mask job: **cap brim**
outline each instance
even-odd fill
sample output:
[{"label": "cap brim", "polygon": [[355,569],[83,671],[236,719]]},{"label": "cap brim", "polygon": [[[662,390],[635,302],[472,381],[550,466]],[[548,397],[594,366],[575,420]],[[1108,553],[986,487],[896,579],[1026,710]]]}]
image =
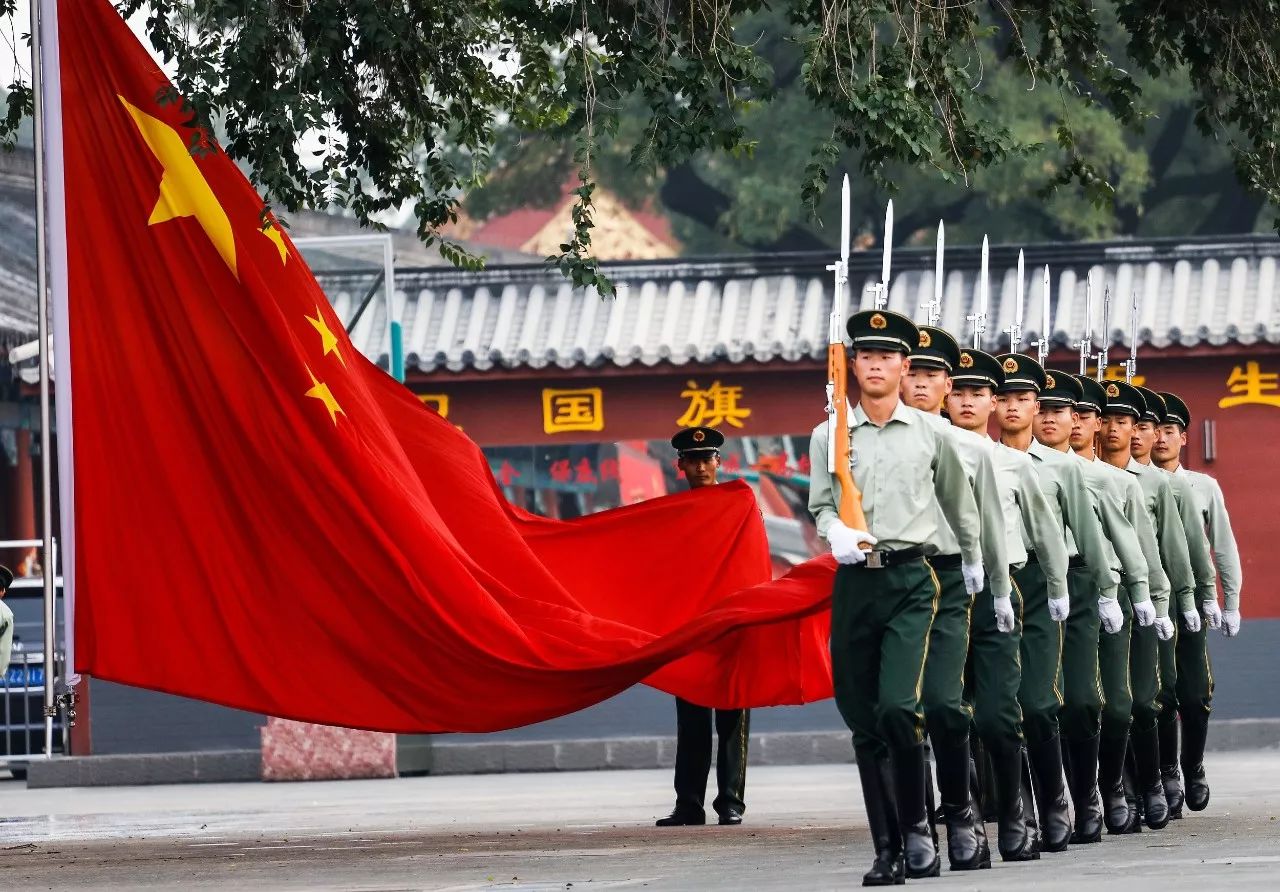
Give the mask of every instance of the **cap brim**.
[{"label": "cap brim", "polygon": [[914,348],[904,340],[885,335],[863,335],[852,339],[852,344],[855,349],[877,349],[903,353],[909,355]]},{"label": "cap brim", "polygon": [[1030,391],[1038,394],[1041,390],[1037,385],[1027,382],[1006,382],[998,388],[1000,393],[1004,393]]},{"label": "cap brim", "polygon": [[1051,395],[1047,395],[1040,393],[1039,400],[1043,405],[1058,406],[1067,406],[1074,407],[1077,401],[1069,397],[1064,397]]},{"label": "cap brim", "polygon": [[944,371],[950,373],[952,372],[952,366],[944,360],[931,356],[913,354],[909,356],[912,366],[916,368],[935,369]]},{"label": "cap brim", "polygon": [[952,376],[953,386],[983,386],[990,387],[994,389],[998,387],[998,383],[994,378],[985,375],[970,373],[957,374]]}]

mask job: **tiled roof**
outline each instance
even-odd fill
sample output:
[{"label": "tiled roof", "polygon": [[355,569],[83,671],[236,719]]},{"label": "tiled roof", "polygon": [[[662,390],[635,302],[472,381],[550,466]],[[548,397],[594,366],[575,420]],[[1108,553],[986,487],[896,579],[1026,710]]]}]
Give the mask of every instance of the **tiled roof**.
[{"label": "tiled roof", "polygon": [[[397,270],[406,366],[426,371],[526,367],[534,368],[725,361],[818,360],[824,355],[832,289],[828,254],[799,253],[701,260],[660,261],[605,265],[619,288],[617,298],[601,300],[595,293],[573,288],[542,265],[493,267],[474,274],[445,268]],[[1140,342],[1148,346],[1280,342],[1280,283],[1277,278],[1280,238],[1243,235],[1239,238],[1026,246],[1026,305],[1024,309],[1024,349],[1041,331],[1041,269],[1046,262],[1051,268],[1051,338],[1058,347],[1079,339],[1085,321],[1085,277],[1092,269],[1095,283],[1094,329],[1100,330],[1102,284],[1114,294],[1111,345],[1128,343],[1130,290],[1141,294]],[[948,248],[942,326],[963,336],[975,300],[979,255],[977,247]],[[992,248],[989,318],[985,348],[1003,351],[1009,342],[1003,331],[1014,317],[1017,245]],[[923,321],[920,305],[933,294],[933,250],[897,250],[889,307]],[[373,357],[387,354],[385,318],[381,305],[371,308],[354,333],[357,346]],[[345,319],[363,290],[361,276],[327,272],[320,279]],[[870,306],[871,294],[863,290],[878,274],[879,256],[877,251],[851,257],[852,300],[857,308]]]}]

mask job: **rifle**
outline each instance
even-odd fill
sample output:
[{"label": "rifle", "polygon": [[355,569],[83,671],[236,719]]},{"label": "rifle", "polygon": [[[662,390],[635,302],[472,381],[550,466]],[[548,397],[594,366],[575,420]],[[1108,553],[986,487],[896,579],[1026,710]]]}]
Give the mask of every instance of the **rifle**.
[{"label": "rifle", "polygon": [[1101,346],[1097,356],[1096,380],[1101,381],[1105,380],[1105,375],[1108,364],[1108,357],[1110,337],[1111,311],[1111,299],[1109,287],[1104,290]]},{"label": "rifle", "polygon": [[841,205],[842,219],[840,260],[826,268],[836,274],[829,330],[827,398],[828,424],[827,470],[840,483],[840,494],[837,508],[840,521],[852,529],[867,530],[867,523],[861,502],[861,494],[854,481],[850,465],[850,432],[848,424],[847,362],[844,340],[843,308],[848,275],[850,202],[850,185],[846,174],[842,187]]},{"label": "rifle", "polygon": [[1074,345],[1079,349],[1079,375],[1087,375],[1087,364],[1092,355],[1092,278],[1090,270],[1086,278],[1086,291],[1085,324],[1083,338]]},{"label": "rifle", "polygon": [[1132,291],[1131,308],[1130,345],[1129,357],[1125,362],[1125,371],[1126,381],[1131,383],[1136,375],[1137,365],[1137,355],[1139,339],[1139,318],[1140,306],[1136,289]]},{"label": "rifle", "polygon": [[935,260],[935,274],[932,300],[926,302],[920,306],[927,311],[927,324],[936,327],[940,321],[943,286],[943,257],[945,242],[945,233],[943,221],[940,220],[937,234]]},{"label": "rifle", "polygon": [[973,324],[972,339],[972,347],[977,350],[982,348],[982,336],[985,332],[988,301],[989,278],[988,274],[989,258],[988,238],[984,235],[981,252],[981,269],[979,283],[979,300],[977,312],[967,318]]},{"label": "rifle", "polygon": [[1039,364],[1043,366],[1047,357],[1050,346],[1050,335],[1052,327],[1051,315],[1050,282],[1050,274],[1048,265],[1046,264],[1043,272],[1042,287],[1042,318],[1040,338],[1037,343]]},{"label": "rifle", "polygon": [[1010,335],[1010,353],[1017,353],[1020,346],[1022,334],[1024,294],[1024,251],[1020,249],[1018,257],[1015,314],[1014,320],[1009,328],[1004,331]]},{"label": "rifle", "polygon": [[874,309],[879,310],[886,309],[889,297],[889,286],[892,250],[893,228],[893,203],[891,198],[887,203],[882,248],[882,272],[880,282],[873,286],[874,296]]}]

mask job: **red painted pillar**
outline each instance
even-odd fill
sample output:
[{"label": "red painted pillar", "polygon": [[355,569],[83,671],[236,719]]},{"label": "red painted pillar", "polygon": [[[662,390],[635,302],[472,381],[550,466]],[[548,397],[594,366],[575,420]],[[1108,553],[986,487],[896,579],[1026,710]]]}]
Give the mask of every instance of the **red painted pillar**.
[{"label": "red painted pillar", "polygon": [[[10,468],[10,481],[6,528],[8,539],[34,539],[36,535],[34,481],[31,457],[31,430],[20,429],[15,431],[16,445],[16,467]],[[35,548],[8,549],[6,559],[17,577],[23,575],[23,567],[29,557],[34,558]]]}]

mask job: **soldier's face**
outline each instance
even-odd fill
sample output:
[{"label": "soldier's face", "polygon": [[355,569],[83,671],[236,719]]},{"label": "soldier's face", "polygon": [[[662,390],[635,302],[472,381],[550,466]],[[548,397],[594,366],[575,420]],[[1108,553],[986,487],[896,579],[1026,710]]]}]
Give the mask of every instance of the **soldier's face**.
[{"label": "soldier's face", "polygon": [[909,371],[909,363],[903,353],[887,350],[857,349],[854,356],[854,374],[862,394],[872,398],[880,398],[897,393],[904,371]]},{"label": "soldier's face", "polygon": [[1108,453],[1112,453],[1129,450],[1135,427],[1134,419],[1130,416],[1114,413],[1105,415],[1102,419],[1101,426],[1104,447]]},{"label": "soldier's face", "polygon": [[691,488],[697,488],[715,484],[720,463],[719,455],[715,452],[692,453],[679,457],[677,465]]},{"label": "soldier's face", "polygon": [[1033,434],[1036,440],[1049,447],[1058,449],[1072,437],[1073,430],[1078,423],[1078,415],[1071,406],[1051,406],[1042,408],[1035,416],[1033,427]]},{"label": "soldier's face", "polygon": [[1070,445],[1077,451],[1091,448],[1101,427],[1101,421],[1098,413],[1087,410],[1083,412],[1078,412],[1075,417],[1070,437]]},{"label": "soldier's face", "polygon": [[1010,433],[1021,433],[1031,426],[1039,405],[1035,393],[1031,391],[1012,392],[995,396],[995,410],[997,421],[1003,432]]},{"label": "soldier's face", "polygon": [[937,369],[910,367],[902,378],[901,395],[904,402],[913,407],[929,413],[938,411],[947,395],[952,391],[952,382],[950,377],[945,371]]},{"label": "soldier's face", "polygon": [[1152,452],[1157,435],[1156,425],[1148,421],[1140,421],[1135,424],[1130,445],[1130,450],[1133,457],[1141,461],[1146,461]]},{"label": "soldier's face", "polygon": [[1171,462],[1179,459],[1182,448],[1186,445],[1187,439],[1185,431],[1178,424],[1162,424],[1157,428],[1152,454],[1155,460],[1161,462]]},{"label": "soldier's face", "polygon": [[962,385],[954,389],[946,401],[947,412],[953,424],[966,430],[985,433],[994,404],[994,397],[992,388],[985,386]]}]

